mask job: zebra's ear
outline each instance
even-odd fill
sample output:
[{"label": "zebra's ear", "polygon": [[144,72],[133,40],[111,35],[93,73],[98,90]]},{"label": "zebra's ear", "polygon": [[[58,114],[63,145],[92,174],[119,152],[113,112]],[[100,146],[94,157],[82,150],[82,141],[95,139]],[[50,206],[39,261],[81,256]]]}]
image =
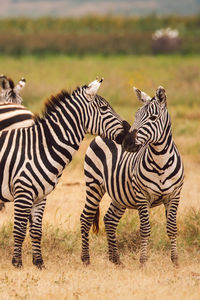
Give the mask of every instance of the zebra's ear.
[{"label": "zebra's ear", "polygon": [[151,97],[144,92],[140,90],[135,87],[133,87],[134,90],[138,99],[142,102],[145,103],[150,100],[151,100]]},{"label": "zebra's ear", "polygon": [[103,81],[103,79],[102,77],[100,81],[97,79],[89,84],[86,88],[85,90],[87,95],[91,96],[89,97],[90,99],[88,100],[92,100],[97,93],[98,90],[100,86]]},{"label": "zebra's ear", "polygon": [[25,78],[21,78],[19,82],[16,86],[14,90],[15,90],[15,92],[19,93],[24,87],[26,83],[26,82]]},{"label": "zebra's ear", "polygon": [[156,91],[156,95],[155,96],[157,100],[158,100],[161,105],[166,105],[167,101],[166,93],[164,88],[161,86],[159,86]]},{"label": "zebra's ear", "polygon": [[0,75],[0,85],[2,89],[9,89],[10,87],[10,83],[8,79],[5,75]]}]

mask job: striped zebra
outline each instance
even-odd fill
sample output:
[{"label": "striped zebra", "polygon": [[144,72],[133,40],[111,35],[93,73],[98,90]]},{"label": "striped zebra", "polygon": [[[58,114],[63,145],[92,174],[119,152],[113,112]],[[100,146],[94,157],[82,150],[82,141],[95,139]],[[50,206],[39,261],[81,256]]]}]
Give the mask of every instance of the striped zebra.
[{"label": "striped zebra", "polygon": [[30,235],[32,240],[33,264],[40,268],[44,267],[41,251],[42,223],[42,219],[46,201],[46,197],[55,187],[66,165],[70,163],[74,154],[79,148],[81,142],[87,132],[116,140],[120,144],[130,127],[127,122],[122,120],[113,110],[107,101],[97,94],[102,81],[95,80],[87,86],[79,87],[70,94],[65,91],[60,92],[56,97],[52,97],[46,104],[43,117],[37,117],[33,126],[0,132],[0,199],[5,202],[10,201],[14,201],[14,252],[12,262],[13,266],[21,268],[22,264],[22,244],[25,238],[27,222],[30,221]]},{"label": "striped zebra", "polygon": [[[0,94],[0,131],[4,130],[8,130],[16,128],[27,127],[32,125],[34,121],[34,115],[28,110],[24,106],[20,105],[23,101],[20,95],[21,90],[24,88],[26,81],[23,77],[20,81],[15,88],[14,83],[11,79],[8,79],[5,75],[1,75],[0,78],[1,93]],[[0,211],[5,207],[4,203],[0,203]]]},{"label": "striped zebra", "polygon": [[81,224],[82,246],[82,252],[81,259],[86,264],[90,264],[89,247],[89,231],[93,222],[94,230],[98,232],[99,204],[106,191],[111,198],[111,203],[104,217],[104,220],[108,243],[109,260],[116,264],[120,264],[120,260],[116,240],[116,229],[118,224],[126,209],[126,208],[137,209],[139,214],[140,222],[141,248],[140,259],[140,263],[143,264],[147,261],[147,245],[150,233],[149,209],[164,203],[167,223],[166,226],[168,235],[171,242],[171,259],[174,264],[178,266],[178,257],[176,243],[177,226],[176,225],[176,217],[183,180],[184,174],[182,160],[173,139],[172,134],[171,122],[167,107],[166,94],[164,88],[159,87],[156,92],[155,96],[152,98],[145,93],[135,88],[137,97],[143,102],[143,106],[137,111],[134,123],[123,141],[123,148],[114,142],[105,138],[97,137],[92,141],[86,153],[84,168],[86,183],[86,202],[80,218]]},{"label": "striped zebra", "polygon": [[21,96],[20,95],[21,90],[23,89],[26,83],[26,82],[25,78],[21,78],[18,84],[15,87],[13,80],[8,78],[4,75],[1,75],[0,78],[0,85],[1,89],[0,98],[0,103],[12,103],[21,104],[22,102],[23,101]]}]

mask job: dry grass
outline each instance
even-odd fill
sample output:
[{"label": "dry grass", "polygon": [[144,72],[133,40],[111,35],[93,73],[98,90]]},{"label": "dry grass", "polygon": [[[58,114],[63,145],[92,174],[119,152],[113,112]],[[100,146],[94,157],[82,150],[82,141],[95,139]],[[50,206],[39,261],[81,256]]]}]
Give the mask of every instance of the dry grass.
[{"label": "dry grass", "polygon": [[52,259],[48,269],[41,272],[34,269],[29,263],[23,271],[18,271],[11,269],[8,274],[9,265],[4,263],[3,267],[0,273],[1,287],[0,285],[1,295],[1,299],[98,299],[193,299],[199,299],[199,288],[200,276],[199,261],[194,258],[188,263],[188,256],[182,260],[183,266],[178,270],[169,265],[165,254],[152,255],[148,265],[145,269],[140,269],[137,262],[128,256],[125,260],[126,267],[122,268],[117,268],[110,263],[103,257],[99,257],[94,261],[92,265],[86,268],[81,265],[78,256],[64,257],[60,257],[59,261]]},{"label": "dry grass", "polygon": [[[24,269],[20,271],[14,269],[11,264],[12,250],[13,243],[9,237],[8,249],[0,249],[0,262],[1,266],[0,275],[0,289],[1,299],[84,299],[194,299],[199,299],[200,285],[200,256],[196,248],[185,248],[180,245],[180,268],[176,269],[171,265],[169,249],[165,250],[165,246],[159,248],[154,243],[155,238],[159,243],[158,230],[160,225],[162,229],[160,239],[164,239],[163,246],[169,241],[163,229],[164,223],[164,209],[160,208],[153,209],[151,214],[152,222],[152,235],[149,253],[149,260],[147,266],[142,270],[139,265],[139,251],[132,252],[124,246],[120,250],[124,267],[116,267],[108,261],[105,235],[102,229],[98,237],[91,235],[91,265],[87,267],[82,266],[80,258],[81,241],[79,231],[79,216],[84,204],[85,191],[82,164],[84,153],[90,139],[86,139],[83,143],[80,150],[75,156],[73,164],[67,167],[60,182],[55,190],[48,198],[44,219],[43,251],[46,267],[44,271],[38,271],[32,264],[30,240],[28,236],[23,246],[24,254]],[[185,216],[192,206],[196,209],[200,207],[198,199],[200,175],[195,174],[196,164],[185,158],[186,177],[179,211],[178,224],[182,227]],[[0,225],[12,223],[13,207],[10,203],[1,215]],[[123,219],[120,228],[124,226],[130,230],[129,222],[132,215],[136,218],[137,212],[129,210]],[[109,198],[105,196],[101,205],[101,220],[109,204]],[[153,229],[157,224],[157,229]]]}]

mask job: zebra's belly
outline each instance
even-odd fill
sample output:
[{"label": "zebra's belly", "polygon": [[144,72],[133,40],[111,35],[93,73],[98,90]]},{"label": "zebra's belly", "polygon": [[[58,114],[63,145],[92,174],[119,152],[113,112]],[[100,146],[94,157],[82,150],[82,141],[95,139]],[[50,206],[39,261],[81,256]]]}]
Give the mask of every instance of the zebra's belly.
[{"label": "zebra's belly", "polygon": [[[136,182],[128,180],[122,183],[121,177],[119,180],[115,177],[106,183],[106,190],[113,202],[115,202],[126,208],[137,209],[139,204],[143,201],[148,203],[149,207],[154,207],[163,204],[173,197],[174,192],[177,190],[179,185],[174,185],[171,183],[168,185],[162,185],[156,184],[158,185],[140,186]],[[141,191],[140,197],[138,199],[136,191]]]},{"label": "zebra's belly", "polygon": [[137,209],[136,193],[130,181],[128,181],[122,182],[121,179],[117,180],[116,179],[110,180],[109,184],[106,185],[106,190],[110,197],[111,197],[112,201],[117,203],[124,207],[133,209]]}]

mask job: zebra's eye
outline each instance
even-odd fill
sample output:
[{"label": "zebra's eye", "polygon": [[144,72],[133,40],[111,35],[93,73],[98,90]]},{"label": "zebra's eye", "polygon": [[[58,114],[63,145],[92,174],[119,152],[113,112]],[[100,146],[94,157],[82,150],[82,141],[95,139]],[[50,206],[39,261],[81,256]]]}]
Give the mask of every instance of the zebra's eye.
[{"label": "zebra's eye", "polygon": [[155,121],[157,117],[158,116],[153,115],[155,116],[151,116],[149,119],[152,121]]},{"label": "zebra's eye", "polygon": [[104,105],[99,108],[103,111],[106,111],[108,107],[105,105]]}]

